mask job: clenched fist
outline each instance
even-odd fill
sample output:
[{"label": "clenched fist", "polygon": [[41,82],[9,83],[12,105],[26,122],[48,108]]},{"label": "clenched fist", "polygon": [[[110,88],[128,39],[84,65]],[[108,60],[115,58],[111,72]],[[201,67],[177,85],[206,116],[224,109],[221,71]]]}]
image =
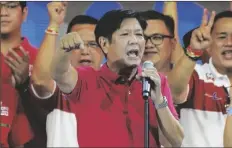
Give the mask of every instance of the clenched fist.
[{"label": "clenched fist", "polygon": [[58,25],[58,26],[62,24],[64,21],[65,16],[67,7],[67,2],[51,2],[47,4],[48,11],[50,19],[50,24],[54,25]]},{"label": "clenched fist", "polygon": [[69,52],[73,50],[83,49],[84,47],[84,43],[80,36],[77,32],[73,32],[69,33],[65,35],[61,38],[60,45],[60,49],[62,50],[66,50],[64,51]]},{"label": "clenched fist", "polygon": [[211,34],[211,29],[213,25],[214,21],[215,14],[214,10],[211,14],[209,21],[208,20],[208,10],[206,9],[204,9],[204,14],[203,14],[201,26],[193,31],[192,36],[190,42],[190,47],[197,50],[203,50],[208,49],[212,41]]}]

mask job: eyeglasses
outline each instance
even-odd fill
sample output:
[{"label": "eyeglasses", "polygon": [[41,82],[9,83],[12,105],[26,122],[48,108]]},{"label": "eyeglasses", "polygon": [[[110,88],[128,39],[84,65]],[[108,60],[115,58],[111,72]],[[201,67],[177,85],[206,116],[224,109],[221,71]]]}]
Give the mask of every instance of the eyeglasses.
[{"label": "eyeglasses", "polygon": [[90,42],[86,42],[83,44],[89,48],[99,48],[98,44],[94,41],[88,41]]},{"label": "eyeglasses", "polygon": [[160,34],[154,34],[150,36],[144,36],[144,37],[147,43],[148,39],[149,40],[153,43],[151,44],[157,45],[155,46],[160,45],[163,43],[164,38],[168,38],[171,39],[175,37],[173,36],[166,35]]},{"label": "eyeglasses", "polygon": [[5,3],[0,3],[0,8],[2,9],[4,7],[9,10],[9,9],[13,9],[19,6],[21,4],[18,2],[7,2]]}]

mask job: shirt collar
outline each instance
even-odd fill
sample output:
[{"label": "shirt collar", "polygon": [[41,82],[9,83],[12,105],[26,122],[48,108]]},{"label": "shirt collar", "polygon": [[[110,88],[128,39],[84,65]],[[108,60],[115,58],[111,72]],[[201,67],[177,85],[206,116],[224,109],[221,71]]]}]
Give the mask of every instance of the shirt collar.
[{"label": "shirt collar", "polygon": [[209,62],[209,66],[211,71],[215,78],[227,77],[227,76],[219,73],[214,66],[212,62],[212,58],[210,58]]},{"label": "shirt collar", "polygon": [[229,87],[230,86],[230,82],[228,77],[226,76],[228,75],[224,75],[218,72],[212,62],[212,58],[209,59],[209,64],[210,70],[213,75],[215,79],[215,83],[219,83],[224,84],[225,87]]},{"label": "shirt collar", "polygon": [[25,48],[32,46],[31,45],[26,37],[22,37],[22,39],[21,46]]},{"label": "shirt collar", "polygon": [[[129,81],[126,80],[126,79],[119,75],[114,72],[112,72],[109,68],[105,62],[105,65],[104,63],[100,69],[100,73],[101,71],[102,76],[113,83],[119,83],[123,84]],[[143,72],[142,71],[142,68],[139,66],[138,66],[136,74],[139,73]]]}]

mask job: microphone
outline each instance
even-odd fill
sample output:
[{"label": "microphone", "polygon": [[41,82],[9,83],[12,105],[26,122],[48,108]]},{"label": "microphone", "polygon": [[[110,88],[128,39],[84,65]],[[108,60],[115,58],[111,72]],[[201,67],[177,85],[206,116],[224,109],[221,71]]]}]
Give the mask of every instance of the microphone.
[{"label": "microphone", "polygon": [[[143,86],[142,90],[142,94],[144,99],[148,99],[149,95],[150,97],[151,84],[149,78],[142,78],[142,88]],[[153,63],[150,61],[145,61],[142,66],[142,69],[151,68],[153,67]]]}]

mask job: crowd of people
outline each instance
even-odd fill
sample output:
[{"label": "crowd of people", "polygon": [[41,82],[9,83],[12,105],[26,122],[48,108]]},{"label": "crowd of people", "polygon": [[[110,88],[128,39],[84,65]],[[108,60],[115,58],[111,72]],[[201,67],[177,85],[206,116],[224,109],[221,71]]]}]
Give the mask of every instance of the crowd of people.
[{"label": "crowd of people", "polygon": [[[144,104],[142,80],[146,78],[150,82],[149,103],[149,137],[148,141],[150,147],[232,147],[232,92],[231,88],[232,78],[232,11],[228,10],[218,13],[204,9],[201,24],[188,32],[180,39],[178,35],[178,18],[176,2],[165,2],[163,13],[152,10],[138,12],[131,10],[113,10],[105,13],[99,20],[87,15],[76,15],[68,25],[67,33],[59,39],[60,26],[64,23],[68,2],[49,2],[47,6],[49,18],[49,23],[44,35],[43,41],[38,49],[32,46],[26,37],[21,35],[21,26],[28,14],[27,1],[13,2],[0,2],[1,10],[1,70],[0,129],[1,133],[0,140],[0,147],[23,147],[27,148],[64,147],[144,147],[145,140],[144,135]],[[146,61],[151,61],[154,66],[146,67],[140,66]],[[102,64],[104,57],[107,61]],[[183,40],[184,46],[179,41]]]}]

